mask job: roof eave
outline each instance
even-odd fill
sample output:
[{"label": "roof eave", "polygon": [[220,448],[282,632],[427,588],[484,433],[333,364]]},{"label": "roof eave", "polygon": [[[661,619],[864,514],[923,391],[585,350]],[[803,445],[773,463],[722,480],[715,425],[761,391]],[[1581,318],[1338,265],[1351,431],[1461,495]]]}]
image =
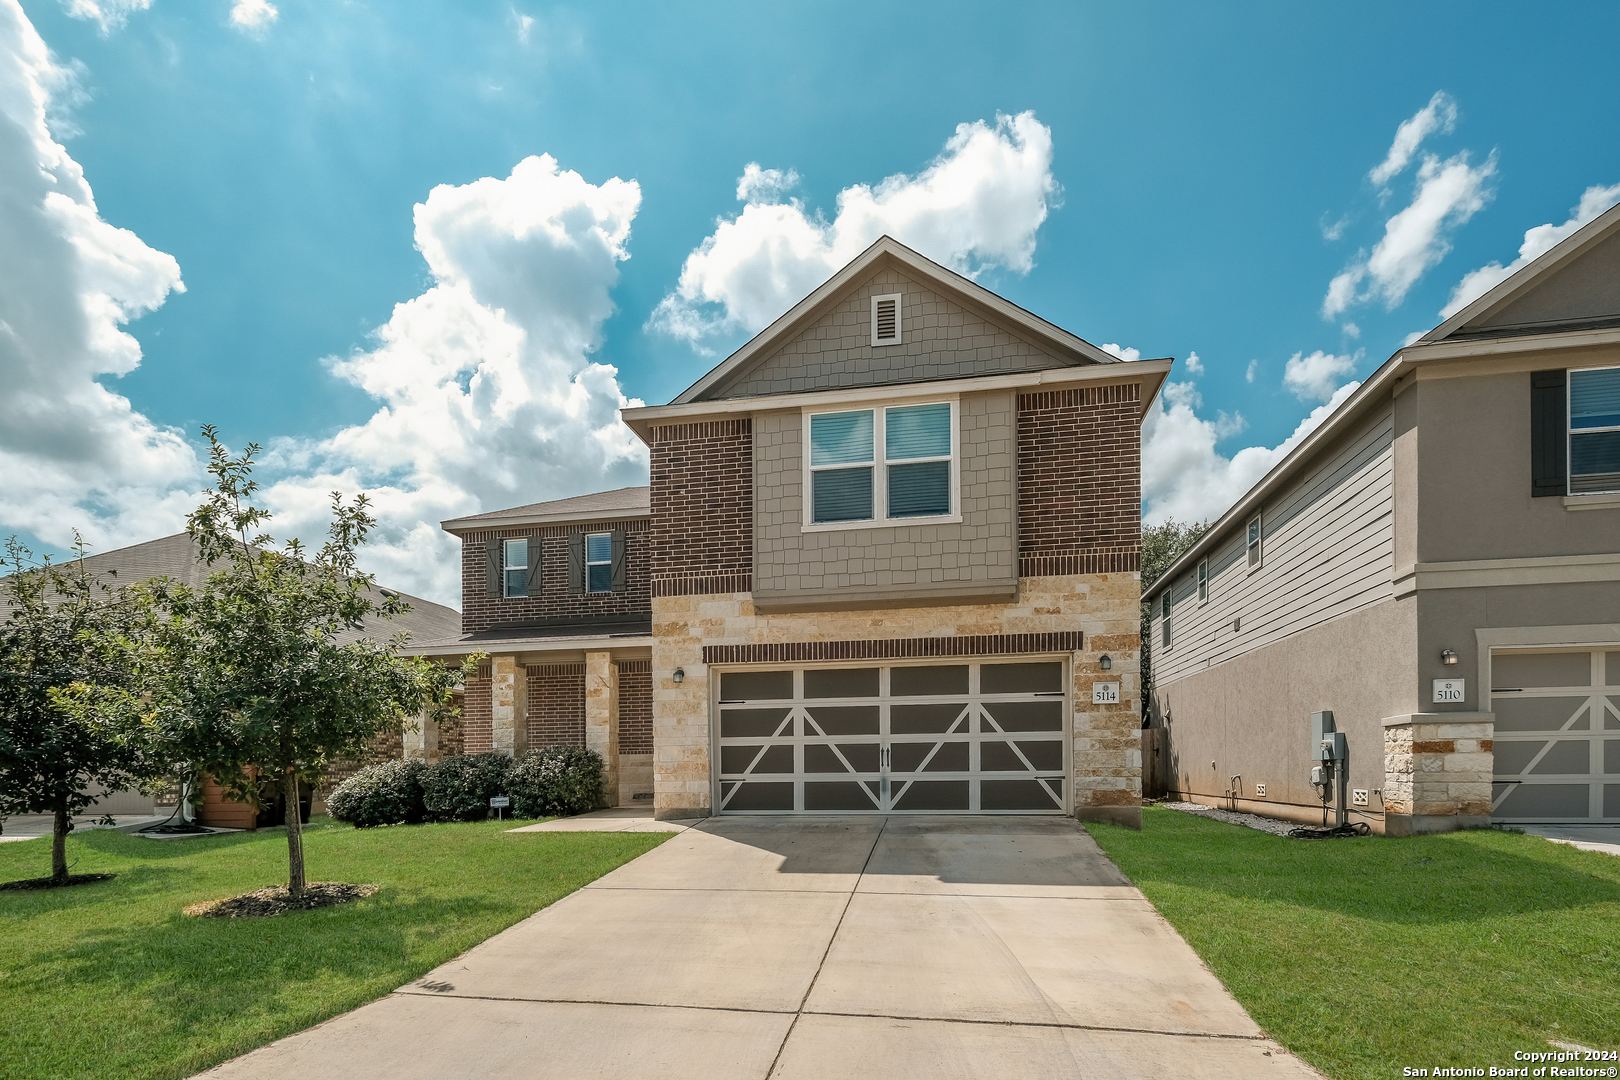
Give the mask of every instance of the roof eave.
[{"label": "roof eave", "polygon": [[643,519],[651,517],[650,506],[646,508],[600,510],[589,514],[575,513],[524,515],[509,515],[491,518],[477,517],[444,520],[440,523],[442,530],[458,536],[473,531],[531,525],[578,524],[610,521]]}]

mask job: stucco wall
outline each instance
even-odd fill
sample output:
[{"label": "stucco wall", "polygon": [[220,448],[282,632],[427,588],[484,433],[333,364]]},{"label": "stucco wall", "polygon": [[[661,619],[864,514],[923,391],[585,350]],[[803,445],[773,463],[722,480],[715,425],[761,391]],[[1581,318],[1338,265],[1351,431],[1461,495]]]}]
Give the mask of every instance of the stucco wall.
[{"label": "stucco wall", "polygon": [[755,593],[763,598],[778,594],[832,593],[849,588],[918,588],[974,582],[1012,583],[1017,579],[1015,523],[1015,419],[1012,393],[968,394],[959,399],[961,523],[886,527],[873,527],[804,532],[803,413],[794,409],[757,414],[754,425],[754,513]]},{"label": "stucco wall", "polygon": [[[653,662],[655,811],[660,817],[705,816],[711,805],[709,668],[703,661],[703,646],[1067,632],[1083,632],[1084,648],[1071,656],[1075,687],[1074,748],[1076,809],[1082,812],[1115,810],[1135,815],[1140,799],[1139,644],[1138,631],[1139,575],[1130,573],[1024,579],[1015,604],[758,615],[748,593],[655,597]],[[1121,703],[1107,707],[1091,705],[1090,682],[1103,677],[1096,663],[1107,652],[1114,662],[1107,678],[1121,682]],[[671,678],[677,667],[685,673],[679,686]]]}]

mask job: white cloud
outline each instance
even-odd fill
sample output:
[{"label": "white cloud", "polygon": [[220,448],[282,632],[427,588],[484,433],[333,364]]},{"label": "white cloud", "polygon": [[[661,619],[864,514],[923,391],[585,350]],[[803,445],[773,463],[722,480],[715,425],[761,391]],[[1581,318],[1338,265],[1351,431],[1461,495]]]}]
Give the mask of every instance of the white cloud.
[{"label": "white cloud", "polygon": [[1190,351],[1185,363],[1185,367],[1189,374],[1196,376],[1201,375],[1206,371],[1203,363],[1195,351]]},{"label": "white cloud", "polygon": [[1411,286],[1451,250],[1450,234],[1486,205],[1493,193],[1488,183],[1497,168],[1494,151],[1482,165],[1471,166],[1466,151],[1443,161],[1434,155],[1426,156],[1417,173],[1417,188],[1411,203],[1386,221],[1385,234],[1369,255],[1363,252],[1331,282],[1321,309],[1325,318],[1335,318],[1353,304],[1380,297],[1389,310],[1401,303]]},{"label": "white cloud", "polygon": [[1349,355],[1334,355],[1318,350],[1309,355],[1297,352],[1286,362],[1283,383],[1301,401],[1315,400],[1326,401],[1332,398],[1342,379],[1353,371],[1361,354]]},{"label": "white cloud", "polygon": [[1251,359],[1246,369],[1245,376],[1246,381],[1252,384],[1255,380],[1259,367],[1259,363],[1258,359]]},{"label": "white cloud", "polygon": [[262,33],[279,18],[279,12],[275,5],[267,0],[234,0],[229,16],[231,24],[238,29],[251,34]]},{"label": "white cloud", "polygon": [[151,6],[152,0],[62,0],[67,13],[72,18],[96,22],[103,36],[123,26],[132,13],[146,10]]},{"label": "white cloud", "polygon": [[1455,288],[1448,303],[1441,311],[1441,319],[1448,318],[1535,259],[1550,250],[1564,239],[1620,201],[1620,183],[1609,187],[1595,186],[1588,187],[1566,221],[1561,224],[1546,223],[1527,230],[1517,259],[1506,266],[1494,261],[1467,274]]},{"label": "white cloud", "polygon": [[1344,334],[1353,339],[1358,339],[1362,332],[1356,323],[1346,321],[1341,328]]},{"label": "white cloud", "polygon": [[1171,517],[1185,522],[1218,518],[1344,401],[1360,384],[1353,382],[1340,386],[1330,399],[1302,420],[1291,435],[1276,447],[1252,446],[1226,457],[1216,451],[1217,442],[1240,432],[1246,426],[1241,416],[1218,415],[1213,421],[1196,415],[1202,400],[1191,383],[1169,383],[1144,424],[1142,460],[1145,522],[1156,525]]},{"label": "white cloud", "polygon": [[1133,347],[1123,347],[1115,343],[1106,343],[1099,346],[1101,350],[1118,358],[1123,361],[1132,362],[1140,360],[1141,356],[1140,350]]},{"label": "white cloud", "polygon": [[[82,169],[52,135],[47,119],[55,95],[72,94],[72,74],[55,62],[16,0],[0,0],[0,237],[0,381],[0,531],[22,530],[58,548],[70,543],[75,525],[100,549],[176,529],[193,503],[188,491],[201,477],[193,447],[177,432],[155,424],[97,379],[133,371],[143,358],[139,343],[123,328],[129,321],[160,306],[171,291],[184,291],[177,260],[102,219]],[[99,13],[137,9],[145,4],[101,5]]]},{"label": "white cloud", "polygon": [[1373,184],[1387,191],[1387,183],[1405,169],[1424,140],[1435,132],[1450,133],[1454,128],[1458,113],[1455,103],[1444,91],[1437,91],[1426,106],[1400,125],[1385,159],[1368,174]]},{"label": "white cloud", "polygon": [[369,350],[329,362],[333,373],[364,389],[382,404],[370,419],[318,442],[278,441],[267,463],[286,477],[266,489],[266,503],[277,515],[276,534],[319,535],[330,491],[370,491],[382,527],[367,551],[366,567],[390,585],[453,604],[461,595],[458,546],[436,523],[445,518],[645,482],[645,449],[618,420],[618,409],[632,404],[616,382],[616,369],[590,360],[614,307],[610,298],[642,195],[636,183],[615,178],[595,186],[546,155],[524,159],[505,180],[487,177],[462,186],[440,185],[415,210],[415,239],[432,275],[431,288],[396,307]]},{"label": "white cloud", "polygon": [[750,165],[738,184],[738,198],[746,204],[736,217],[718,221],[715,229],[686,259],[676,288],[656,308],[647,326],[699,346],[713,337],[761,329],[885,233],[929,257],[970,276],[994,265],[1025,274],[1032,268],[1037,232],[1057,200],[1059,188],[1051,172],[1052,134],[1030,111],[1014,116],[998,115],[993,126],[983,121],[960,124],[940,155],[915,177],[898,173],[873,187],[860,183],[838,194],[836,214],[831,222],[796,199],[783,200],[796,175]]}]

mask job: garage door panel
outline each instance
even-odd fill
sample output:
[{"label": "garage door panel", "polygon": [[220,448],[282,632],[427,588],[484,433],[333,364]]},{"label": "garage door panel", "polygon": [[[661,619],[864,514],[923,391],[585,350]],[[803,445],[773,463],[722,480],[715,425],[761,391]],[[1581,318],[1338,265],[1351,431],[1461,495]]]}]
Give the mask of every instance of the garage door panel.
[{"label": "garage door panel", "polygon": [[1604,741],[1603,751],[1604,773],[1620,775],[1620,739],[1610,739]]},{"label": "garage door panel", "polygon": [[1611,696],[1604,699],[1604,730],[1620,730],[1620,697]]},{"label": "garage door panel", "polygon": [[766,709],[723,709],[720,714],[720,733],[722,738],[769,738],[795,734],[789,725],[791,710],[787,708]]},{"label": "garage door panel", "polygon": [[[901,667],[852,667],[746,672],[750,679],[733,678],[734,672],[718,671],[717,794],[719,812],[936,813],[986,812],[1064,812],[1066,794],[1062,778],[1068,753],[1068,695],[1051,691],[1065,682],[1066,663],[1045,660]],[[786,687],[796,696],[762,701],[729,696],[744,693],[781,694]]]},{"label": "garage door panel", "polygon": [[807,728],[805,734],[809,735],[822,734],[828,736],[853,735],[876,735],[880,733],[880,710],[878,706],[818,706],[807,710],[807,716],[812,726]]},{"label": "garage door panel", "polygon": [[1499,688],[1570,687],[1588,685],[1591,680],[1591,660],[1589,651],[1548,653],[1498,654],[1493,657],[1492,676],[1493,686]]},{"label": "garage door panel", "polygon": [[1586,774],[1590,772],[1590,741],[1584,740],[1556,740],[1546,747],[1540,759],[1530,770],[1531,775],[1557,775]]},{"label": "garage door panel", "polygon": [[1584,784],[1521,784],[1512,787],[1496,810],[1498,816],[1513,818],[1536,818],[1569,819],[1589,817],[1589,786]]},{"label": "garage door panel", "polygon": [[967,695],[969,691],[969,665],[946,665],[921,667],[897,667],[891,669],[891,696],[900,697]]},{"label": "garage door panel", "polygon": [[1610,818],[1620,818],[1620,785],[1606,785],[1604,789],[1604,816]]},{"label": "garage door panel", "polygon": [[1534,731],[1583,730],[1588,728],[1589,699],[1585,697],[1558,697],[1525,697],[1493,698],[1493,707],[1496,717],[1496,731]]},{"label": "garage door panel", "polygon": [[721,674],[721,701],[791,700],[794,696],[793,671],[728,671]]}]

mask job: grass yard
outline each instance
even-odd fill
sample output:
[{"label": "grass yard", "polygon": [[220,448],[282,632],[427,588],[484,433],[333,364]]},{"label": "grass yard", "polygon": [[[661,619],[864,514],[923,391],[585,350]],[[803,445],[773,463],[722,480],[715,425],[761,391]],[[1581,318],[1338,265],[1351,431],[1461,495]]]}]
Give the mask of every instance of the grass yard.
[{"label": "grass yard", "polygon": [[1195,949],[1266,1032],[1335,1080],[1377,1080],[1402,1075],[1402,1068],[1513,1066],[1514,1050],[1549,1050],[1548,1039],[1620,1050],[1620,859],[1518,834],[1488,830],[1403,839],[1373,837],[1311,842],[1283,838],[1149,805],[1141,832],[1105,825],[1087,826],[1094,838]]},{"label": "grass yard", "polygon": [[[286,835],[280,830],[161,842],[110,831],[78,832],[68,839],[68,856],[75,873],[116,872],[112,881],[34,892],[0,891],[0,1078],[179,1078],[377,998],[659,844],[668,833],[507,833],[512,821],[358,830],[316,817],[305,834],[309,879],[381,884],[377,895],[343,906],[264,919],[197,919],[180,915],[185,905],[285,882]],[[0,882],[49,875],[49,839],[0,844]]]}]

